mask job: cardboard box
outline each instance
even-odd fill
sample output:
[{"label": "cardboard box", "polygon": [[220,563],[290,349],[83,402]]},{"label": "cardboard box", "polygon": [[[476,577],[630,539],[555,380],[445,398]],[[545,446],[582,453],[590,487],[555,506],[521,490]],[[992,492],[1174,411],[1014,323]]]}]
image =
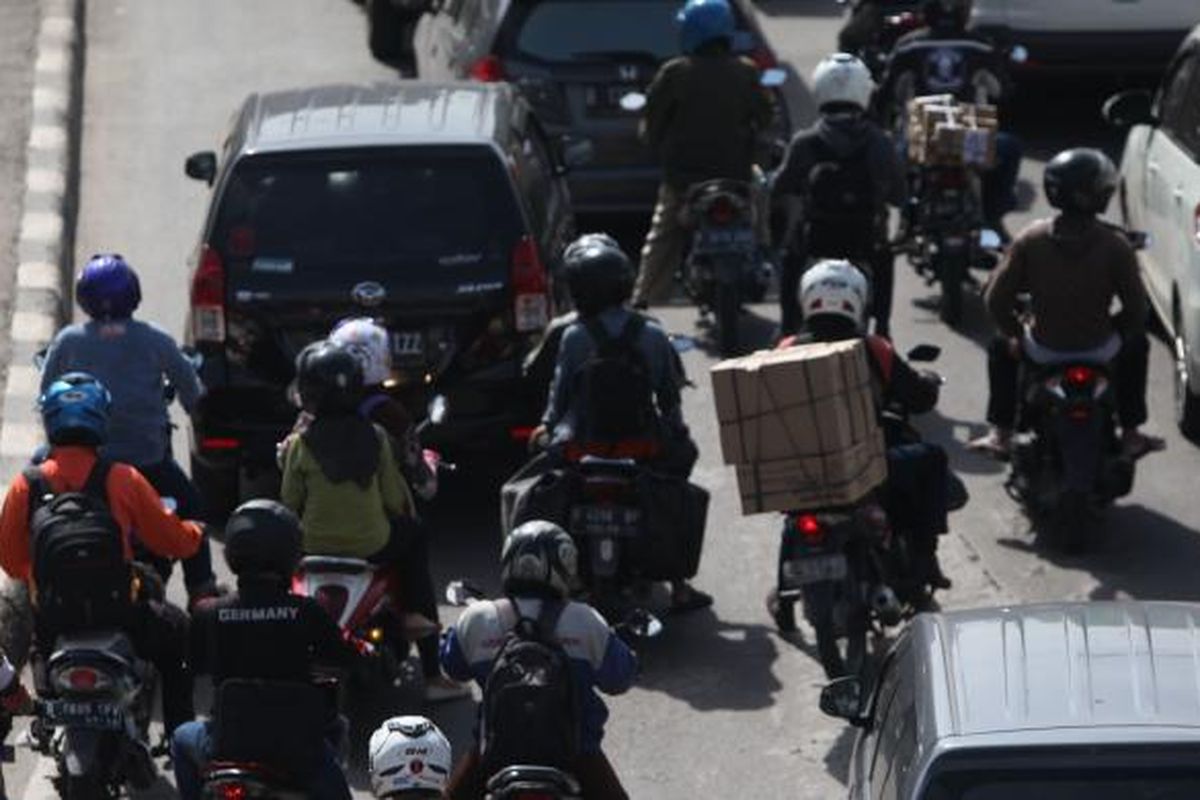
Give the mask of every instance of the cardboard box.
[{"label": "cardboard box", "polygon": [[737,476],[743,514],[796,511],[850,505],[860,500],[886,480],[887,466],[882,435],[877,430],[876,435],[837,454],[737,465]]},{"label": "cardboard box", "polygon": [[870,437],[877,428],[872,382],[863,344],[859,339],[840,342],[808,344],[777,351],[763,351],[717,364],[711,371],[723,457],[727,464],[742,464],[835,453]]},{"label": "cardboard box", "polygon": [[996,135],[998,128],[998,116],[995,106],[981,104],[957,103],[952,97],[940,95],[912,99],[908,108],[908,158],[913,163],[930,166],[943,165],[948,166],[967,165],[988,169],[996,162]]}]

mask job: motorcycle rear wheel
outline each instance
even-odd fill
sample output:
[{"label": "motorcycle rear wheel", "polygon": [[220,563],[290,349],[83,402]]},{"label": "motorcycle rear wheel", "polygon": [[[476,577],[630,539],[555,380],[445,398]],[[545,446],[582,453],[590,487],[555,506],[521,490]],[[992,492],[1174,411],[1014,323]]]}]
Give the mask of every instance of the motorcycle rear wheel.
[{"label": "motorcycle rear wheel", "polygon": [[1093,519],[1090,499],[1086,492],[1075,491],[1065,491],[1062,495],[1055,513],[1053,523],[1056,544],[1063,552],[1074,555],[1082,553],[1086,548]]}]

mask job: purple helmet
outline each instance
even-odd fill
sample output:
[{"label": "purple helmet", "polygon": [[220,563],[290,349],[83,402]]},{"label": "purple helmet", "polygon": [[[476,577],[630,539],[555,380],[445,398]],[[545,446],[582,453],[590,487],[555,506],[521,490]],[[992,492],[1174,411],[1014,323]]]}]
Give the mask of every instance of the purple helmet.
[{"label": "purple helmet", "polygon": [[128,319],[141,302],[140,284],[136,273],[120,254],[99,254],[93,256],[80,272],[75,288],[76,301],[91,318],[101,320]]}]

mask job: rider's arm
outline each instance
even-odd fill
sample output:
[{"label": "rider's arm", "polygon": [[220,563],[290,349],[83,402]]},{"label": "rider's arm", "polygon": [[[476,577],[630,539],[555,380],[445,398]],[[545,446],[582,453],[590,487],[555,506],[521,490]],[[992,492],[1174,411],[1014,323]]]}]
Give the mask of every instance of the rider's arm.
[{"label": "rider's arm", "polygon": [[305,449],[302,438],[293,434],[288,437],[286,446],[283,451],[282,478],[280,494],[280,501],[298,515],[302,515],[307,496],[307,488],[302,461]]},{"label": "rider's arm", "polygon": [[802,135],[796,135],[788,145],[782,164],[771,178],[771,198],[773,207],[791,196],[803,196],[806,190],[808,175],[812,167],[811,149]]},{"label": "rider's arm", "polygon": [[563,336],[559,348],[557,362],[548,394],[546,408],[542,417],[542,424],[551,431],[565,415],[569,407],[572,378],[587,355],[583,351],[587,346],[588,334],[582,326],[577,325],[570,327]]},{"label": "rider's arm", "polygon": [[886,131],[879,129],[877,133],[877,140],[875,146],[878,160],[880,165],[881,181],[883,188],[881,195],[888,205],[899,208],[906,204],[908,187],[905,161],[897,149],[895,141]]},{"label": "rider's arm", "polygon": [[124,530],[131,531],[154,554],[165,558],[180,559],[192,556],[199,549],[203,536],[203,530],[198,522],[181,520],[165,508],[161,496],[135,468],[122,464],[114,464],[108,476],[107,489],[114,517]]},{"label": "rider's arm", "polygon": [[577,604],[572,604],[571,611],[580,611],[582,619],[579,624],[587,628],[582,631],[584,640],[589,643],[589,657],[596,687],[606,694],[621,694],[631,687],[637,674],[637,658],[631,649],[609,626],[606,620],[593,608],[584,605],[580,610]]},{"label": "rider's arm", "polygon": [[681,392],[685,379],[679,370],[677,354],[667,335],[656,324],[647,328],[653,346],[652,375],[656,403],[660,414],[665,422],[674,427],[683,426]]},{"label": "rider's arm", "polygon": [[1019,236],[1013,243],[1001,264],[994,273],[984,295],[985,303],[989,314],[999,331],[1005,336],[1010,338],[1019,336],[1021,332],[1020,321],[1015,317],[1016,297],[1025,287],[1026,254],[1022,241]]},{"label": "rider's arm", "polygon": [[888,388],[889,394],[903,405],[908,412],[916,414],[926,413],[936,406],[940,392],[940,382],[933,375],[915,369],[903,359],[896,357],[892,369],[891,383]]},{"label": "rider's arm", "polygon": [[9,488],[0,516],[0,568],[14,580],[28,582],[32,576],[32,564],[30,551],[28,518],[29,514],[29,486],[22,475],[18,474]]},{"label": "rider's arm", "polygon": [[1121,304],[1121,310],[1117,320],[1122,334],[1128,337],[1139,335],[1144,331],[1148,316],[1149,302],[1141,279],[1137,257],[1135,251],[1123,241],[1119,241],[1115,280],[1116,292]]},{"label": "rider's arm", "polygon": [[457,626],[452,626],[443,639],[440,649],[439,658],[442,670],[449,677],[457,681],[467,681],[473,679],[473,674],[463,648]]},{"label": "rider's arm", "polygon": [[379,484],[384,506],[390,517],[394,518],[410,516],[414,513],[414,502],[408,486],[404,479],[393,450],[390,439],[380,428],[376,428],[381,434],[380,438],[382,449],[379,468]]},{"label": "rider's arm", "polygon": [[193,412],[200,397],[204,390],[195,367],[184,355],[177,344],[168,334],[160,331],[163,357],[163,371],[175,389],[181,406],[190,414]]},{"label": "rider's arm", "polygon": [[641,135],[655,154],[661,156],[661,151],[671,119],[674,114],[674,62],[668,62],[656,75],[646,93],[646,103],[642,122]]}]

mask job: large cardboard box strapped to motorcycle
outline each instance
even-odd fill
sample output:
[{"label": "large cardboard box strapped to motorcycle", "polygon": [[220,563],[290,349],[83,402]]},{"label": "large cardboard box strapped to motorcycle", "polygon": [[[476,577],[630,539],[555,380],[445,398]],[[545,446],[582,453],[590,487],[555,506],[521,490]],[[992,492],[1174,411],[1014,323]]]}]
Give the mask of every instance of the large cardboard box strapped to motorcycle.
[{"label": "large cardboard box strapped to motorcycle", "polygon": [[724,461],[736,465],[744,514],[850,504],[862,498],[886,479],[886,462],[882,434],[877,422],[871,374],[862,340],[807,344],[776,351],[763,351],[717,364],[711,371]]},{"label": "large cardboard box strapped to motorcycle", "polygon": [[984,169],[991,168],[996,162],[997,112],[995,106],[957,102],[951,95],[935,95],[914,98],[908,105],[908,156],[912,163],[929,166],[973,166]]}]

